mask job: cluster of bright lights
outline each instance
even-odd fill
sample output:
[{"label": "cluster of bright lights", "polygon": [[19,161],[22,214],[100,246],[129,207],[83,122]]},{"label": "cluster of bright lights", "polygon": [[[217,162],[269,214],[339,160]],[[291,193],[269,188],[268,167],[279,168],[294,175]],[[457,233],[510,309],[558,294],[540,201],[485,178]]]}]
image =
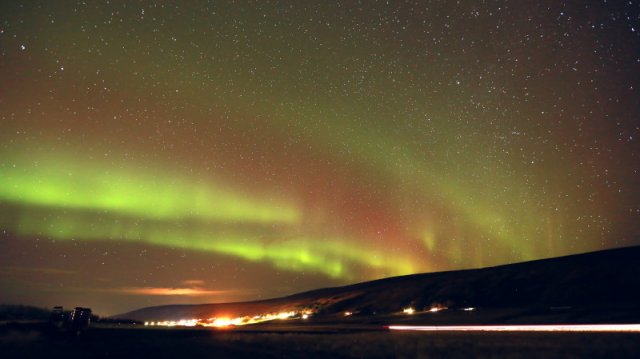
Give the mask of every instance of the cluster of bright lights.
[{"label": "cluster of bright lights", "polygon": [[[434,306],[432,307],[427,309],[424,311],[433,313],[448,309],[448,307],[442,306]],[[412,307],[408,307],[403,309],[403,313],[408,315],[412,315],[416,313],[416,309]],[[476,309],[474,308],[464,308],[465,311],[470,311]]]},{"label": "cluster of bright lights", "polygon": [[175,321],[171,321],[145,322],[144,325],[147,326],[163,326],[172,327],[176,326],[191,327],[201,324],[199,319],[183,319],[181,320]]},{"label": "cluster of bright lights", "polygon": [[[144,323],[145,326],[185,327],[193,327],[197,326],[206,327],[216,327],[220,328],[253,324],[276,320],[284,320],[294,318],[308,319],[314,312],[306,309],[299,311],[295,310],[251,316],[247,316],[231,318],[227,317],[216,317],[205,319],[183,319],[175,321],[150,321]],[[438,305],[424,310],[433,313],[448,309],[448,307]],[[403,314],[412,315],[416,313],[416,309],[412,307],[403,308]],[[344,317],[349,317],[355,314],[351,311],[346,311],[342,313]],[[468,307],[461,309],[465,311],[475,311],[476,307]]]},{"label": "cluster of bright lights", "polygon": [[407,308],[406,307],[403,311],[403,313],[411,315],[415,313],[415,309],[411,307]]},{"label": "cluster of bright lights", "polygon": [[448,309],[448,307],[440,306],[432,306],[428,311],[433,313]]},{"label": "cluster of bright lights", "polygon": [[216,317],[205,319],[183,319],[176,321],[153,321],[144,323],[145,326],[187,327],[193,327],[197,326],[206,327],[216,327],[221,328],[233,326],[239,326],[260,323],[275,320],[284,320],[298,317],[303,319],[307,319],[314,313],[309,310],[304,310],[302,311],[288,311],[251,316],[246,316],[233,318],[223,317]]}]

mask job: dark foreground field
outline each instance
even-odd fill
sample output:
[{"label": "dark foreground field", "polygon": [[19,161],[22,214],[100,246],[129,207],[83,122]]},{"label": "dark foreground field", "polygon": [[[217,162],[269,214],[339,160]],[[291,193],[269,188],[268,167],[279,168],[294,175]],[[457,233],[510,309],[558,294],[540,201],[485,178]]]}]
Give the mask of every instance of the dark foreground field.
[{"label": "dark foreground field", "polygon": [[271,330],[267,328],[255,331],[188,329],[100,328],[92,328],[77,338],[48,332],[43,325],[0,325],[0,357],[5,358],[341,358],[556,358],[631,358],[640,356],[640,336],[636,334],[598,333],[428,333],[357,330],[347,330],[320,328],[315,331],[296,332],[294,328]]}]

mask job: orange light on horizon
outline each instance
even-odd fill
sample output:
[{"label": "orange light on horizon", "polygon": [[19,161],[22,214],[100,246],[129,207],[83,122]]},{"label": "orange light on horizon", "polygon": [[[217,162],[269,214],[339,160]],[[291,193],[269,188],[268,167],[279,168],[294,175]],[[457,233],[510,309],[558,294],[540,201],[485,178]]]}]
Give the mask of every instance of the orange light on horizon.
[{"label": "orange light on horizon", "polygon": [[180,288],[158,287],[124,287],[113,291],[129,294],[142,295],[167,296],[200,296],[221,294],[225,292],[223,291],[208,290],[200,288]]},{"label": "orange light on horizon", "polygon": [[302,312],[294,311],[285,311],[277,313],[269,313],[260,315],[237,317],[236,318],[224,317],[219,318],[215,317],[209,318],[205,320],[199,319],[182,319],[174,321],[145,322],[145,325],[158,326],[166,326],[171,327],[175,326],[188,327],[198,326],[207,327],[225,328],[227,327],[253,324],[275,320],[284,320],[292,318],[299,315],[304,319],[306,319],[314,312],[307,310]]},{"label": "orange light on horizon", "polygon": [[435,307],[431,307],[428,311],[433,313],[436,312],[437,312],[448,309],[448,307],[434,306]]},{"label": "orange light on horizon", "polygon": [[410,315],[414,314],[415,313],[415,309],[411,307],[407,308],[406,307],[403,311],[403,313]]}]

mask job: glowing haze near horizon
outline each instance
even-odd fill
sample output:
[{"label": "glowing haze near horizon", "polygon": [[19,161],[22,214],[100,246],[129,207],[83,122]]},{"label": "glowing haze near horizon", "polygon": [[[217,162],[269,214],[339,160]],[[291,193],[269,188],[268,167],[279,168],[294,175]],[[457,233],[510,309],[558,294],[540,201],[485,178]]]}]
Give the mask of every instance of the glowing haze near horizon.
[{"label": "glowing haze near horizon", "polygon": [[0,12],[0,302],[91,307],[100,314],[113,314],[149,305],[250,300],[401,274],[471,268],[639,244],[640,30],[637,2],[540,2],[526,4],[512,1],[356,2],[145,2],[3,1]]}]

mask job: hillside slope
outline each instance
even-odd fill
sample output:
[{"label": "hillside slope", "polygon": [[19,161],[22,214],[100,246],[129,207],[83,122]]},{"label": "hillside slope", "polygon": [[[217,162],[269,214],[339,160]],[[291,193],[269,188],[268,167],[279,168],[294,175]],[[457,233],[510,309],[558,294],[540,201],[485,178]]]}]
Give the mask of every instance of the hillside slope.
[{"label": "hillside slope", "polygon": [[[637,308],[640,302],[640,247],[623,248],[520,263],[480,269],[420,274],[388,278],[341,287],[321,289],[292,295],[287,297],[253,302],[193,305],[170,305],[144,308],[120,315],[116,317],[140,320],[176,320],[186,318],[197,318],[250,316],[281,311],[309,309],[313,310],[316,318],[337,318],[336,314],[348,311],[357,313],[359,318],[389,315],[400,312],[407,307],[414,307],[419,313],[435,306],[448,307],[450,313],[465,307],[474,307],[485,313],[500,313],[479,320],[485,322],[505,322],[504,312],[516,310],[522,318],[525,313],[554,314],[558,321],[627,321],[640,319],[640,313]],[[454,316],[440,316],[440,321],[461,322]],[[471,321],[468,316],[461,321]]]}]

